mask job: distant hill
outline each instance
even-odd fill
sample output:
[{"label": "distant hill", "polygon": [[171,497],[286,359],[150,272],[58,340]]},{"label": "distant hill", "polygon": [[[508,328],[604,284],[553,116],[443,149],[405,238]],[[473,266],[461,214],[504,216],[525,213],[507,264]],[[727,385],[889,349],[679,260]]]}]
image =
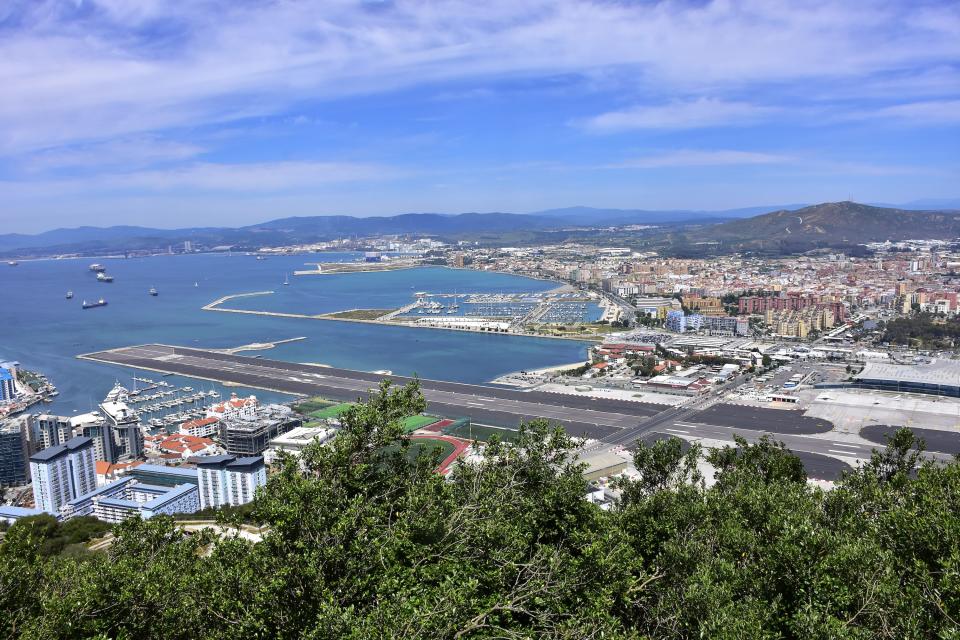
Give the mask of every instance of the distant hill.
[{"label": "distant hill", "polygon": [[742,220],[737,220],[699,228],[685,235],[687,242],[718,242],[730,250],[786,248],[792,250],[821,247],[832,247],[871,242],[917,238],[934,239],[950,239],[960,237],[960,210],[925,211],[872,206],[847,201],[814,205],[795,210],[781,210]]},{"label": "distant hill", "polygon": [[810,206],[788,205],[770,213],[767,207],[753,207],[718,211],[613,209],[574,207],[521,214],[496,212],[451,214],[415,213],[376,217],[326,216],[289,217],[237,228],[212,227],[169,229],[127,226],[58,229],[34,235],[0,234],[0,255],[8,258],[32,255],[89,254],[137,250],[156,250],[188,241],[205,246],[231,246],[240,249],[306,243],[359,236],[403,234],[425,234],[448,240],[468,239],[481,241],[529,243],[562,241],[569,236],[588,241],[599,236],[566,230],[579,228],[636,225],[668,225],[673,229],[666,242],[694,246],[719,242],[723,251],[752,249],[792,252],[823,246],[841,246],[879,240],[913,238],[951,238],[960,236],[960,211],[920,211],[843,202]]},{"label": "distant hill", "polygon": [[746,218],[778,209],[788,210],[801,208],[808,205],[800,204],[790,205],[762,206],[722,210],[654,210],[632,209],[609,209],[580,206],[540,211],[529,214],[534,216],[566,220],[570,222],[584,221],[597,225],[613,225],[709,222],[724,219]]}]

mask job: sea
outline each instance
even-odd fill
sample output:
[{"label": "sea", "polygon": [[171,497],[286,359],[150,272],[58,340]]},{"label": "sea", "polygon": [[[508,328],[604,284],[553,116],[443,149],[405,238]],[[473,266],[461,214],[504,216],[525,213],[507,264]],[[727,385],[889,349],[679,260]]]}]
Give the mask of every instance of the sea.
[{"label": "sea", "polygon": [[[313,269],[312,263],[362,261],[362,253],[327,253],[274,256],[262,260],[243,254],[201,254],[122,258],[29,260],[12,267],[0,262],[0,360],[18,361],[22,367],[45,374],[61,393],[53,402],[30,409],[67,416],[93,410],[117,381],[131,389],[134,375],[160,380],[161,375],[77,359],[76,355],[149,342],[201,348],[225,348],[304,337],[269,349],[239,353],[286,361],[319,364],[369,371],[390,370],[393,374],[483,384],[502,374],[584,360],[588,346],[586,342],[207,311],[201,307],[223,296],[258,291],[273,291],[268,295],[228,301],[227,307],[315,314],[359,308],[392,309],[413,301],[413,293],[538,293],[558,287],[557,283],[507,274],[439,267],[424,267],[392,271],[294,277],[293,271]],[[264,402],[290,401],[290,396],[259,390],[227,388],[205,381],[170,376],[162,378],[170,384],[221,393],[255,394]],[[94,262],[102,264],[115,282],[101,284],[88,266]],[[105,298],[107,306],[84,310],[81,303]],[[155,298],[147,293],[152,286],[159,292]]]}]

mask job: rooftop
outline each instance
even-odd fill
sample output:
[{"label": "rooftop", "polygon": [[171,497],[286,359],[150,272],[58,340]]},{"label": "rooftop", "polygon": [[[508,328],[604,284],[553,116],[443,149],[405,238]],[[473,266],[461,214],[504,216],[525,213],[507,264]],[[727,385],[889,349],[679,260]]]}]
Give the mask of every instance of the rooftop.
[{"label": "rooftop", "polygon": [[939,359],[932,361],[928,364],[905,365],[882,362],[868,362],[864,368],[855,378],[859,380],[882,380],[892,382],[949,386],[960,386],[960,361]]}]

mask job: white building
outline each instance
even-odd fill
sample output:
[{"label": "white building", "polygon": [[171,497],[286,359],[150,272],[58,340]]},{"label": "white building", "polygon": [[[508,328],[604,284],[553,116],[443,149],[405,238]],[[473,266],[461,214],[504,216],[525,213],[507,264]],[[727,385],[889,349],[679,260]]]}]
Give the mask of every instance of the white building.
[{"label": "white building", "polygon": [[44,414],[38,416],[36,420],[42,448],[47,448],[58,445],[67,441],[72,438],[73,432],[70,422],[70,418],[66,417]]},{"label": "white building", "polygon": [[231,455],[198,457],[195,460],[198,471],[201,509],[221,507],[227,505],[238,506],[252,501],[257,488],[266,484],[266,470],[263,456],[239,457]]},{"label": "white building", "polygon": [[291,430],[270,440],[268,449],[264,453],[264,460],[267,465],[272,465],[279,456],[280,452],[285,452],[298,457],[306,447],[315,442],[324,443],[332,439],[337,430],[333,428],[324,426],[298,427]]},{"label": "white building", "polygon": [[94,490],[96,486],[96,473],[93,440],[79,435],[62,444],[47,448],[30,457],[30,469],[33,486],[36,508],[56,516],[62,506],[79,496]]}]

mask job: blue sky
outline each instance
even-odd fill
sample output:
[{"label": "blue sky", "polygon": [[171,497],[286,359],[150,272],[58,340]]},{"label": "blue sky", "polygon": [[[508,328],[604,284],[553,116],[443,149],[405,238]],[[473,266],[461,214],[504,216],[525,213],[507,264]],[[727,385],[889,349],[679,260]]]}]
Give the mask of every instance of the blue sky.
[{"label": "blue sky", "polygon": [[390,2],[227,0],[8,0],[0,8],[0,231],[34,232],[59,226],[130,224],[155,226],[238,225],[291,215],[380,215],[414,211],[529,211],[568,206],[711,209],[848,199],[894,203],[960,196],[960,7],[956,1],[826,0],[629,1],[517,0]]}]

